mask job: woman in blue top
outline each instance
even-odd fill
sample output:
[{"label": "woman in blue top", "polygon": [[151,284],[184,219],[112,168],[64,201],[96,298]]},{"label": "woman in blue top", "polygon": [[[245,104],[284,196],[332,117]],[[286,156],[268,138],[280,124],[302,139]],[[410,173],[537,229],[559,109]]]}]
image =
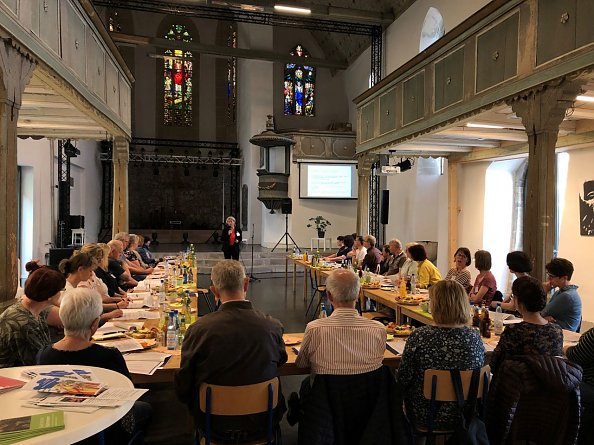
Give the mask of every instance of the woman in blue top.
[{"label": "woman in blue top", "polygon": [[[428,369],[448,370],[452,369],[465,370],[476,369],[483,366],[485,349],[479,333],[468,325],[470,318],[470,311],[467,292],[458,282],[451,280],[441,280],[429,289],[431,310],[436,326],[424,326],[415,330],[407,340],[398,374],[398,382],[403,388],[407,413],[416,426],[425,426],[430,403],[423,395],[424,371]],[[452,429],[459,421],[459,410],[455,402],[437,403],[434,426],[436,430],[443,429]]]},{"label": "woman in blue top", "polygon": [[562,258],[554,258],[545,266],[547,274],[548,281],[544,283],[544,288],[547,293],[552,289],[557,288],[555,292],[541,314],[545,318],[549,321],[557,323],[561,328],[577,332],[581,324],[582,316],[582,310],[581,299],[577,291],[578,287],[570,282],[574,269],[572,264],[569,260]]}]

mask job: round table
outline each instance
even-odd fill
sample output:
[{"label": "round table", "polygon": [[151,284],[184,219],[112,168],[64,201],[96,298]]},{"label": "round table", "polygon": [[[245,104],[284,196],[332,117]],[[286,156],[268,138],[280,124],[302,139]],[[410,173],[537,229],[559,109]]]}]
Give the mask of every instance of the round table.
[{"label": "round table", "polygon": [[[125,401],[121,406],[114,408],[102,408],[92,413],[83,413],[64,411],[64,417],[65,429],[39,436],[22,442],[28,444],[61,445],[80,441],[106,429],[124,416],[132,407],[134,401]],[[67,368],[85,369],[93,372],[97,380],[111,387],[128,388],[133,388],[132,382],[122,374],[106,369],[88,366],[48,365],[38,365],[0,369],[0,376],[27,381],[22,375],[23,370],[36,369],[57,370]],[[30,415],[51,411],[48,407],[32,408],[22,406],[22,400],[31,398],[36,392],[22,389],[16,389],[0,395],[0,420],[5,419]]]}]

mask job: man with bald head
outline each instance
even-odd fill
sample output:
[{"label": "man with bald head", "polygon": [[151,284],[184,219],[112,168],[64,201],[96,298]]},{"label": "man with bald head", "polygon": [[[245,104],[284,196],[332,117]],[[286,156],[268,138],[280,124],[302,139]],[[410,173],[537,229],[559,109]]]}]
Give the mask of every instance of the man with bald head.
[{"label": "man with bald head", "polygon": [[386,337],[385,327],[381,323],[361,317],[355,307],[359,294],[360,285],[358,276],[349,269],[339,269],[332,272],[326,280],[326,293],[335,309],[329,317],[315,320],[309,323],[306,328],[303,340],[296,362],[297,366],[304,368],[310,367],[313,374],[349,375],[366,373],[376,370],[381,367],[385,349]]}]

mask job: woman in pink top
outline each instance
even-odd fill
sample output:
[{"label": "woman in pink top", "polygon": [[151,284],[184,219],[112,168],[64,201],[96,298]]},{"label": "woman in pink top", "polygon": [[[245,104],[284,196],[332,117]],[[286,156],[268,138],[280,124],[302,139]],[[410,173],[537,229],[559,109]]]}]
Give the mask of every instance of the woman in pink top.
[{"label": "woman in pink top", "polygon": [[475,254],[474,258],[475,266],[479,271],[470,294],[470,301],[476,304],[483,304],[488,307],[490,304],[497,289],[496,279],[490,271],[492,262],[490,252],[483,250],[478,250]]}]

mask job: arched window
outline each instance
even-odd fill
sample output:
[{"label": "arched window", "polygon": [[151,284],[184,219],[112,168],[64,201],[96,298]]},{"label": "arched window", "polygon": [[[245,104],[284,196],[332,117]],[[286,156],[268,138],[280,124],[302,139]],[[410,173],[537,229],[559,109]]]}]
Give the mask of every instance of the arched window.
[{"label": "arched window", "polygon": [[445,28],[443,18],[440,12],[435,7],[430,7],[427,13],[423,23],[419,47],[419,52],[421,52],[440,38],[445,34]]},{"label": "arched window", "polygon": [[[299,63],[289,63],[285,65],[284,84],[284,115],[314,116],[314,108],[315,68]],[[308,58],[309,54],[301,45],[297,45],[289,54],[292,56]]]},{"label": "arched window", "polygon": [[[191,127],[193,122],[192,109],[192,93],[193,89],[192,80],[192,53],[189,51],[183,51],[180,49],[171,50],[169,49],[165,51],[164,64],[164,125],[168,126]],[[184,25],[172,25],[165,37],[166,39],[178,42],[191,42],[192,38],[186,29]]]}]

